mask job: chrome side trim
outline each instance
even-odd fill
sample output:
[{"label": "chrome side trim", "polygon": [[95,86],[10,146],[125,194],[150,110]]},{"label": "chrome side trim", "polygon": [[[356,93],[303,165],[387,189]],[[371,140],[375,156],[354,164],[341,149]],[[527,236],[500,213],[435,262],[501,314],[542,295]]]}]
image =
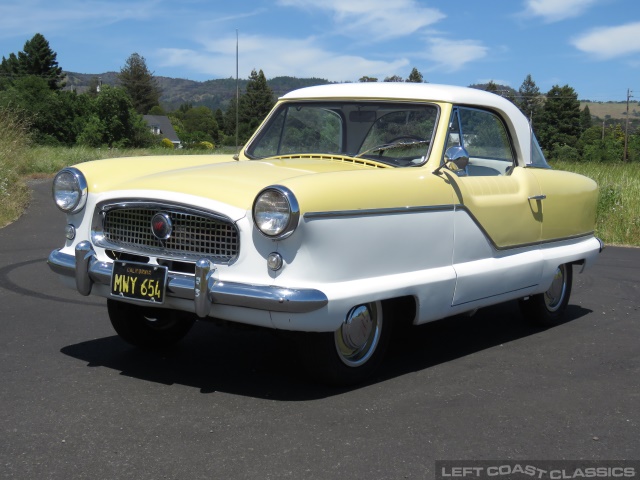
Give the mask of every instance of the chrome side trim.
[{"label": "chrome side trim", "polygon": [[388,208],[355,210],[308,212],[302,215],[305,220],[320,218],[331,218],[361,216],[394,215],[392,214],[405,214],[438,211],[452,211],[455,209],[455,205],[437,205],[433,206],[412,206]]},{"label": "chrome side trim", "polygon": [[[212,304],[218,304],[286,313],[305,313],[317,310],[328,304],[328,298],[323,292],[313,289],[300,289],[217,281],[214,277],[215,270],[206,258],[196,264],[196,276],[169,272],[166,296],[194,301],[194,311],[200,316],[206,316]],[[110,285],[113,266],[112,262],[102,262],[97,259],[89,242],[82,242],[78,246],[75,257],[56,250],[52,251],[48,258],[48,264],[52,271],[62,276],[75,277],[79,293],[90,291],[92,284]]]}]

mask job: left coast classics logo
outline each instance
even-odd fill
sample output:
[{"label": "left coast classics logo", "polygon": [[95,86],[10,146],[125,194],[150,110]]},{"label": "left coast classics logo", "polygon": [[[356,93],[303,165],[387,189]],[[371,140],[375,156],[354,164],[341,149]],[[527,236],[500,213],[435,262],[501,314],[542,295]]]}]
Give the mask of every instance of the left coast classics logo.
[{"label": "left coast classics logo", "polygon": [[171,219],[168,214],[164,213],[158,213],[153,216],[151,223],[151,230],[154,236],[160,240],[167,240],[171,236],[173,228]]}]

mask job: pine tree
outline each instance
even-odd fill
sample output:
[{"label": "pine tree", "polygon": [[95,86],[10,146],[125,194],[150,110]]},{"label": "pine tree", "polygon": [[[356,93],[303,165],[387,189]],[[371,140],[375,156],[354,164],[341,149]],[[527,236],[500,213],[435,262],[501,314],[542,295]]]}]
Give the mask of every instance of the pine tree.
[{"label": "pine tree", "polygon": [[580,122],[581,132],[584,132],[588,130],[592,125],[592,120],[589,107],[587,104],[581,112],[580,117]]},{"label": "pine tree", "polygon": [[239,121],[240,141],[245,142],[269,113],[274,105],[274,96],[273,92],[269,86],[262,70],[258,72],[254,69],[252,71],[247,84],[245,93],[240,97],[239,108]]},{"label": "pine tree", "polygon": [[529,73],[518,90],[519,98],[516,104],[523,114],[532,121],[535,126],[535,119],[541,111],[544,103],[540,91]]},{"label": "pine tree", "polygon": [[406,80],[406,82],[413,83],[427,83],[424,79],[422,74],[414,67],[411,72],[409,76]]},{"label": "pine tree", "polygon": [[148,113],[151,108],[159,104],[159,100],[161,91],[157,81],[147,67],[145,58],[137,53],[133,53],[126,61],[125,66],[121,68],[118,78],[122,86],[131,98],[134,108],[138,113],[143,115]]},{"label": "pine tree", "polygon": [[9,78],[21,76],[27,76],[32,75],[45,79],[50,90],[61,90],[64,86],[62,68],[58,66],[57,55],[50,47],[49,43],[42,34],[37,33],[29,40],[25,42],[24,49],[16,55],[12,53],[8,58],[3,57],[0,66],[0,73]]},{"label": "pine tree", "polygon": [[498,92],[498,88],[496,83],[492,80],[491,80],[486,84],[485,89],[485,91],[497,94]]},{"label": "pine tree", "polygon": [[550,152],[556,146],[564,146],[575,147],[581,132],[580,121],[580,103],[578,100],[578,96],[574,89],[567,85],[562,87],[555,85],[551,89],[547,94],[546,102],[540,114],[536,130],[541,145],[546,151]]}]

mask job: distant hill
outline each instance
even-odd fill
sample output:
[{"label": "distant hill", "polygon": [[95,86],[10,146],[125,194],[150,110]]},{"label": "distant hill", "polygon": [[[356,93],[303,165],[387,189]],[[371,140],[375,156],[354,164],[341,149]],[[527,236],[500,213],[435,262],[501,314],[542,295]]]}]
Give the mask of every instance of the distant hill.
[{"label": "distant hill", "polygon": [[[235,96],[237,81],[233,78],[198,81],[156,76],[162,91],[160,101],[163,108],[168,111],[174,110],[184,103],[191,103],[195,106],[203,105],[215,110],[219,108],[225,111],[231,101]],[[86,74],[71,72],[65,72],[67,84],[66,89],[73,89],[81,93],[86,92],[93,79],[99,79],[103,84],[112,85],[117,85],[117,72],[108,72],[97,74]],[[277,98],[295,89],[311,86],[332,83],[327,80],[318,78],[298,78],[286,76],[280,76],[267,81]],[[602,119],[625,119],[626,102],[599,102],[581,101],[581,109],[588,105],[592,116]],[[634,101],[630,106],[630,119],[640,119],[640,105]],[[517,91],[507,85],[496,85],[500,93],[507,94],[517,97]],[[239,85],[241,94],[245,90],[248,80],[240,78]],[[488,84],[476,84],[469,87],[485,90]]]},{"label": "distant hill", "polygon": [[[184,103],[191,103],[195,106],[206,106],[214,110],[220,108],[224,110],[228,107],[230,100],[236,96],[236,80],[232,78],[210,80],[201,82],[190,80],[156,76],[162,92],[160,100],[161,106],[166,110],[171,111],[176,109]],[[66,76],[67,89],[73,89],[81,93],[86,92],[93,80],[98,79],[104,84],[109,85],[118,85],[117,72],[109,72],[98,74],[86,74],[71,72],[64,72]],[[275,96],[279,97],[293,90],[304,87],[332,83],[327,80],[316,78],[300,78],[281,76],[267,81],[268,85],[274,92]],[[248,80],[240,79],[238,83],[241,94],[245,90]]]},{"label": "distant hill", "polygon": [[[589,106],[589,110],[590,114],[603,120],[610,119],[626,119],[626,102],[598,102],[582,101],[580,107],[581,111],[585,106]],[[638,102],[631,102],[629,105],[629,116],[630,120],[637,119],[640,117],[640,107]]]}]

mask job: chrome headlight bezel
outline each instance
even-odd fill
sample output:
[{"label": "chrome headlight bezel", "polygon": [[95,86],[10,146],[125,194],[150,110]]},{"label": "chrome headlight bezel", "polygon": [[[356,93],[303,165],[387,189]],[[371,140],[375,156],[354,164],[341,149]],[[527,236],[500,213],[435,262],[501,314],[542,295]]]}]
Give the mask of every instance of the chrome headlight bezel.
[{"label": "chrome headlight bezel", "polygon": [[278,240],[286,238],[294,232],[299,223],[300,211],[297,199],[291,190],[286,187],[279,185],[274,185],[265,188],[259,192],[254,201],[252,208],[252,214],[254,223],[258,230],[266,237],[274,240]]},{"label": "chrome headlight bezel", "polygon": [[57,173],[53,181],[52,190],[52,196],[57,207],[64,212],[68,214],[76,213],[83,209],[86,203],[88,190],[87,182],[81,171],[73,167],[68,167]]}]

